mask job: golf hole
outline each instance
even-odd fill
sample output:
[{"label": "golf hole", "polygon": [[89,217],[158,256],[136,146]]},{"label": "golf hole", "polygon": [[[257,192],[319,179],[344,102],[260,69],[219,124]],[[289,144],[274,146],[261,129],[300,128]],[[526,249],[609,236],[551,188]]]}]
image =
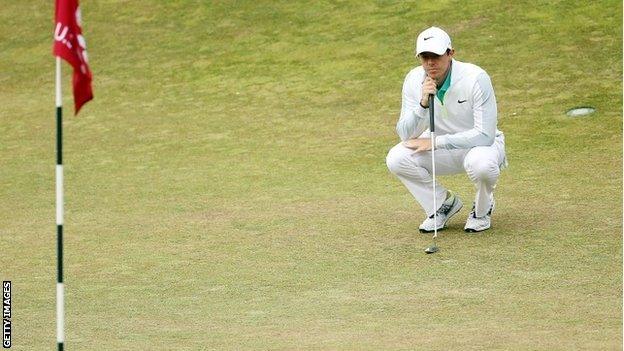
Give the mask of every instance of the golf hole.
[{"label": "golf hole", "polygon": [[597,110],[593,107],[589,106],[578,106],[580,107],[576,107],[569,109],[566,113],[566,115],[570,117],[576,117],[585,116],[593,113]]}]

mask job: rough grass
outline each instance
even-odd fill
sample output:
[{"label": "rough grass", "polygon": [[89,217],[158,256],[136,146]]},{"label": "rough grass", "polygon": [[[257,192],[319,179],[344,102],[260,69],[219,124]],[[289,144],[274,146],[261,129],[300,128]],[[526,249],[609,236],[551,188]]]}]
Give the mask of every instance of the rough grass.
[{"label": "rough grass", "polygon": [[[335,2],[237,1],[83,1],[83,20],[94,77],[95,99],[73,118],[68,65],[64,65],[66,221],[66,346],[71,350],[616,350],[622,348],[622,2],[540,1]],[[398,140],[394,133],[403,76],[417,63],[413,57],[414,35],[431,24],[439,24],[452,34],[458,59],[479,64],[491,74],[499,101],[500,127],[506,134],[510,167],[500,178],[493,229],[479,236],[461,232],[466,209],[441,234],[439,254],[427,256],[422,252],[431,239],[416,232],[422,213],[399,182],[385,169],[384,154]],[[55,348],[54,114],[51,1],[6,2],[0,14],[0,49],[4,56],[0,79],[0,199],[0,274],[14,283],[14,349],[23,351]],[[473,193],[466,176],[445,177],[444,182],[469,201]],[[579,103],[597,106],[597,113],[588,118],[568,119],[563,111]]]}]

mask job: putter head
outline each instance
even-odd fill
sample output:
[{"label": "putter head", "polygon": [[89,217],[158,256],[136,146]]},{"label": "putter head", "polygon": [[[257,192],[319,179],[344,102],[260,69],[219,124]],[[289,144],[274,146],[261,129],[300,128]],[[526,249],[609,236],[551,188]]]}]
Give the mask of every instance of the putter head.
[{"label": "putter head", "polygon": [[439,251],[439,248],[435,245],[430,245],[425,249],[425,253],[428,254],[432,254]]}]

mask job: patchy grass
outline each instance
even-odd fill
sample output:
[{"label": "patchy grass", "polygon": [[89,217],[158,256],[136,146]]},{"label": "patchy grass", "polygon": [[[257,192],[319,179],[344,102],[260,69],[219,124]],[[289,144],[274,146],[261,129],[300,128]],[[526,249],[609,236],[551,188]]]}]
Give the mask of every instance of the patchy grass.
[{"label": "patchy grass", "polygon": [[[456,2],[336,2],[238,1],[234,2],[110,0],[82,3],[84,29],[94,75],[95,100],[86,105],[78,117],[71,116],[70,67],[64,64],[66,221],[66,345],[70,350],[458,350],[609,350],[622,348],[622,4],[616,1]],[[440,236],[441,252],[430,257],[422,254],[430,239],[416,232],[423,214],[405,190],[385,169],[384,155],[398,140],[394,133],[404,75],[414,66],[413,43],[418,32],[433,23],[449,30],[460,60],[477,63],[491,73],[499,103],[499,126],[506,134],[510,168],[500,176],[493,230],[476,236],[462,233],[464,210]],[[6,65],[0,71],[1,133],[0,232],[2,278],[14,282],[14,348],[18,350],[53,349],[55,341],[54,105],[54,61],[51,55],[52,7],[51,1],[6,3],[0,15],[0,33],[12,33],[0,42]],[[466,199],[472,198],[472,185],[460,174],[443,180]],[[578,104],[594,105],[598,113],[586,118],[568,119],[563,112]]]}]

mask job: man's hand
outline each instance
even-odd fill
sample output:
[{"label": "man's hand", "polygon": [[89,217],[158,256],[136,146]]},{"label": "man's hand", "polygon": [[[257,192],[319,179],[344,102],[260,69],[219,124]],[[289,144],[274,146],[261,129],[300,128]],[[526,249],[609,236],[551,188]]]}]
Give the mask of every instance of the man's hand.
[{"label": "man's hand", "polygon": [[427,76],[424,81],[422,85],[422,95],[420,104],[425,107],[428,107],[429,103],[429,95],[434,94],[436,94],[437,89],[436,86],[436,81],[430,77],[428,76]]},{"label": "man's hand", "polygon": [[415,153],[426,151],[430,151],[432,148],[431,142],[430,138],[419,138],[415,139],[410,139],[404,142],[403,143],[404,146],[415,151]]}]

